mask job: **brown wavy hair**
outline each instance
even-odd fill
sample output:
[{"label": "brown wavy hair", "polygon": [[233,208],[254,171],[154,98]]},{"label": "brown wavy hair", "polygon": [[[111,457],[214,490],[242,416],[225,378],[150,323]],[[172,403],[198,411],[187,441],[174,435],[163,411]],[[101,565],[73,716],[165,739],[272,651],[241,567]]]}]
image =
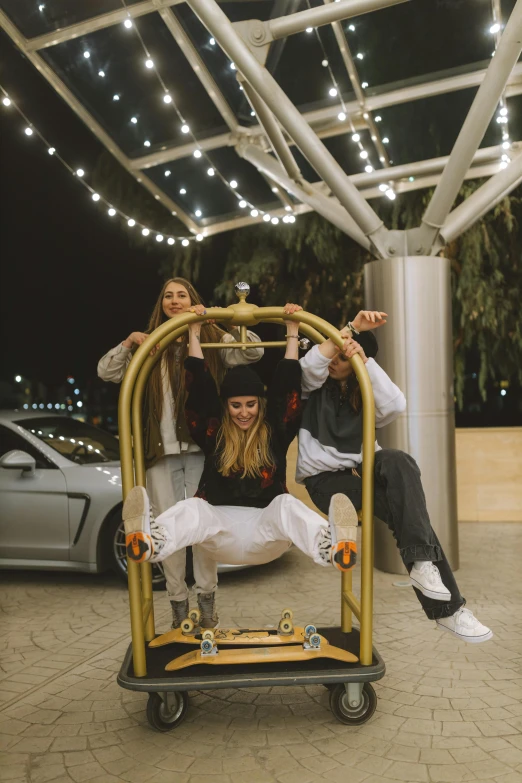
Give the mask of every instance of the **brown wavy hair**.
[{"label": "brown wavy hair", "polygon": [[[184,407],[186,394],[184,361],[188,354],[188,332],[182,336],[181,341],[182,346],[179,357],[179,366],[176,365],[176,346],[180,347],[178,342],[174,341],[166,348],[160,361],[156,363],[148,382],[148,388],[149,400],[159,421],[161,420],[163,401],[162,376],[162,367],[165,361],[173,395],[176,420],[184,416]],[[167,286],[173,282],[183,286],[189,294],[191,306],[204,303],[200,295],[189,281],[181,277],[175,277],[167,280],[163,286],[150,317],[146,333],[150,334],[163,323],[170,319],[165,315],[162,305]],[[211,349],[203,352],[210,371],[219,389],[224,373],[224,369],[219,349]],[[201,330],[202,342],[220,342],[225,331],[216,326],[203,322]]]},{"label": "brown wavy hair", "polygon": [[259,397],[259,411],[257,419],[246,432],[241,430],[233,421],[225,400],[223,419],[217,436],[216,447],[219,452],[218,469],[221,474],[226,477],[233,473],[242,472],[241,478],[263,477],[262,468],[274,468],[275,464],[270,449],[270,439],[271,429],[265,417],[267,404],[266,398]]}]

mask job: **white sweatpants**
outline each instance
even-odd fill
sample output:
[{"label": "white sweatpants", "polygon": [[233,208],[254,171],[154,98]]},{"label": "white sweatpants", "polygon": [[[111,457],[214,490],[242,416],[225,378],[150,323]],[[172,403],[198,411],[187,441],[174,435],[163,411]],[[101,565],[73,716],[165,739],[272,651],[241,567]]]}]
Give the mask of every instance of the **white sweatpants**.
[{"label": "white sweatpants", "polygon": [[292,495],[284,494],[278,496],[264,509],[233,506],[214,506],[199,498],[188,499],[178,503],[160,515],[156,520],[157,524],[163,526],[166,541],[160,552],[151,561],[161,561],[187,546],[197,544],[211,558],[233,564],[262,564],[276,559],[293,544],[320,565],[328,565],[321,556],[319,548],[329,523]]},{"label": "white sweatpants", "polygon": [[[154,515],[158,516],[181,500],[193,497],[197,489],[204,465],[204,456],[201,452],[185,453],[177,455],[165,455],[153,466],[146,471],[147,488]],[[184,600],[190,595],[185,581],[186,573],[186,553],[185,548],[176,551],[163,563],[169,599],[179,601]],[[215,592],[217,584],[217,562],[196,545],[193,550],[193,564],[196,592],[201,593]]]}]

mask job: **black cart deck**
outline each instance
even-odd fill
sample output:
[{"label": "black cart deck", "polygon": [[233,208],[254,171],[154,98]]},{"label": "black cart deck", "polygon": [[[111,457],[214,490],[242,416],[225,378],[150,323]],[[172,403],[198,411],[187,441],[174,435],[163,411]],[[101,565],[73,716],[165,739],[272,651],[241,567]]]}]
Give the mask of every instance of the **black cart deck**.
[{"label": "black cart deck", "polygon": [[[335,684],[343,682],[371,682],[381,679],[385,673],[385,663],[374,648],[372,665],[363,666],[358,662],[352,664],[326,659],[286,663],[281,662],[211,666],[202,664],[174,672],[165,672],[166,663],[198,647],[185,644],[171,644],[151,649],[146,645],[147,676],[138,678],[133,674],[132,645],[128,648],[117,679],[120,686],[130,690],[149,692],[202,690],[283,685]],[[359,655],[359,632],[356,628],[350,633],[343,633],[339,627],[316,628],[331,644]],[[246,650],[247,645],[236,645]],[[227,645],[226,650],[236,647]]]}]

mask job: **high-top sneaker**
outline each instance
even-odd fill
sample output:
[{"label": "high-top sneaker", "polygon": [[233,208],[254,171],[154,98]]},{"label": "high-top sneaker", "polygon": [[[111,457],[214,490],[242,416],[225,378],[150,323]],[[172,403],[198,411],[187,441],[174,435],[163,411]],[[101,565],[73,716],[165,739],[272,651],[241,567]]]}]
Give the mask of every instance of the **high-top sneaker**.
[{"label": "high-top sneaker", "polygon": [[331,562],[339,571],[349,571],[356,565],[357,551],[357,528],[358,524],[357,511],[347,496],[341,493],[332,495],[329,508],[329,527],[331,535]]},{"label": "high-top sneaker", "polygon": [[197,601],[201,616],[200,617],[200,627],[203,629],[211,629],[217,626],[219,620],[215,606],[215,592],[209,593],[201,593],[197,595]]},{"label": "high-top sneaker", "polygon": [[153,516],[146,490],[141,486],[136,486],[129,491],[123,506],[122,515],[126,537],[126,551],[129,558],[138,563],[144,562],[156,558],[161,559],[161,551],[167,541],[168,535],[165,527],[157,523]]},{"label": "high-top sneaker", "polygon": [[179,601],[171,600],[170,602],[172,609],[172,624],[171,628],[176,629],[180,627],[182,622],[188,617],[189,609],[189,599]]}]

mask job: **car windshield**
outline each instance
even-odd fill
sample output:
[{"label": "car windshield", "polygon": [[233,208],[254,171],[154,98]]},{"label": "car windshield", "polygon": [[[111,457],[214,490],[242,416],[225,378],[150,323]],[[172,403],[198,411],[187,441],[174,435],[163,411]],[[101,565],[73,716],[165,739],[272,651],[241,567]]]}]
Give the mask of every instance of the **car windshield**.
[{"label": "car windshield", "polygon": [[119,460],[119,444],[117,439],[112,435],[93,426],[66,416],[50,416],[18,420],[14,422],[51,447],[63,456],[79,464],[89,464]]}]

